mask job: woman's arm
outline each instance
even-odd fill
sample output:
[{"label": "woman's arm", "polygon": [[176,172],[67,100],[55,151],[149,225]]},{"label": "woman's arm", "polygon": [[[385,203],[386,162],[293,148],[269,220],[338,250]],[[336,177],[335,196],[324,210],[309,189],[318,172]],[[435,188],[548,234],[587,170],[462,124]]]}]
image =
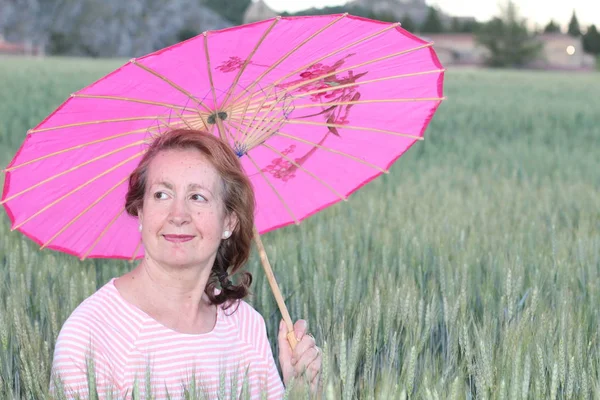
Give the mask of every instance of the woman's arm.
[{"label": "woman's arm", "polygon": [[91,329],[80,321],[72,320],[67,320],[60,332],[55,346],[52,367],[52,375],[50,381],[50,393],[54,398],[63,391],[68,399],[74,398],[78,395],[82,398],[91,398],[91,390],[96,390],[98,398],[105,398],[110,390],[117,393],[113,386],[111,367],[104,356],[101,348],[94,345]]}]

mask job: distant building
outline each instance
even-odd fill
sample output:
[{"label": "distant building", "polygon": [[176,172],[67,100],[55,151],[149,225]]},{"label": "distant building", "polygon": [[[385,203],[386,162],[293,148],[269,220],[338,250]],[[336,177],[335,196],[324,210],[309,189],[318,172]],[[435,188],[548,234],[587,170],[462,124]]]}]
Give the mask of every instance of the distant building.
[{"label": "distant building", "polygon": [[257,0],[259,1],[254,1],[249,5],[244,14],[243,21],[245,24],[264,20],[276,17],[278,14],[273,10],[262,0]]},{"label": "distant building", "polygon": [[581,38],[575,38],[567,34],[557,33],[548,33],[540,36],[545,45],[543,56],[536,64],[543,66],[548,66],[565,69],[594,67],[595,63],[594,57],[585,53],[582,46]]},{"label": "distant building", "polygon": [[[544,46],[541,54],[529,67],[552,69],[594,69],[595,61],[593,57],[584,53],[581,40],[561,33],[539,35],[539,39],[543,42]],[[468,65],[483,66],[488,50],[477,43],[473,34],[459,34],[447,33],[441,34],[420,35],[423,39],[434,42],[434,49],[443,66],[462,65]]]},{"label": "distant building", "polygon": [[35,46],[30,42],[20,43],[16,43],[6,42],[1,34],[0,36],[0,56],[9,55],[35,55],[40,56],[44,55],[43,48],[40,46]]},{"label": "distant building", "polygon": [[486,54],[486,49],[476,44],[473,34],[448,33],[443,34],[434,34],[420,35],[421,39],[434,42],[433,47],[443,66],[456,65],[483,65]]}]

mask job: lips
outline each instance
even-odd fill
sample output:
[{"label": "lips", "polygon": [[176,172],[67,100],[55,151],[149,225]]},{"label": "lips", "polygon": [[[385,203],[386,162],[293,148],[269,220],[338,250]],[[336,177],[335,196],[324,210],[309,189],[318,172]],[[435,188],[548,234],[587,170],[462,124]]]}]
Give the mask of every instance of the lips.
[{"label": "lips", "polygon": [[168,241],[177,243],[186,242],[191,240],[195,237],[194,236],[188,235],[163,235],[164,239]]}]

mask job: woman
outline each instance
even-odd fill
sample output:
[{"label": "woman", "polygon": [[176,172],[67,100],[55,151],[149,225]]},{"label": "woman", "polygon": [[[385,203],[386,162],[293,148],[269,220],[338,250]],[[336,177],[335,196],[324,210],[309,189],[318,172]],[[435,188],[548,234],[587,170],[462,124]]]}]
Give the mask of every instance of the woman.
[{"label": "woman", "polygon": [[55,348],[52,372],[67,389],[87,397],[86,360],[93,360],[99,397],[103,398],[111,389],[121,396],[131,390],[136,380],[143,395],[145,388],[146,371],[150,373],[153,397],[158,398],[180,398],[184,386],[190,388],[195,380],[209,399],[218,397],[224,381],[228,399],[232,380],[237,380],[236,399],[240,396],[245,381],[250,398],[260,398],[265,391],[268,399],[279,399],[292,378],[301,376],[310,380],[313,391],[319,386],[321,357],[313,337],[306,333],[306,321],[295,322],[295,333],[300,342],[293,352],[287,342],[285,325],[281,323],[278,337],[279,361],[283,375],[283,383],[279,376],[269,344],[263,317],[243,300],[248,295],[252,277],[248,272],[240,272],[237,286],[227,277],[237,272],[249,258],[254,220],[254,196],[250,182],[244,173],[237,157],[227,144],[204,132],[182,129],[166,133],[155,140],[130,178],[125,208],[129,214],[138,218],[145,256],[135,269],[118,278],[114,278],[78,306],[62,327]]}]

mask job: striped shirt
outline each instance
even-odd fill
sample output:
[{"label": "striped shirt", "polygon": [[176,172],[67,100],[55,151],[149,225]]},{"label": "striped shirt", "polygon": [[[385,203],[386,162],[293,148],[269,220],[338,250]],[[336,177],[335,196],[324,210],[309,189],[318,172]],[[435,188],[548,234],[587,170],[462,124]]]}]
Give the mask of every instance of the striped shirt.
[{"label": "striped shirt", "polygon": [[[276,367],[268,339],[264,319],[257,311],[244,301],[225,310],[221,306],[217,306],[217,321],[212,331],[204,334],[186,334],[177,332],[164,326],[122,297],[114,284],[116,278],[112,278],[109,282],[81,303],[72,313],[62,327],[55,346],[52,373],[61,380],[68,398],[78,394],[85,398],[89,398],[86,371],[86,361],[93,358],[98,396],[102,399],[111,391],[120,398],[131,395],[136,379],[141,396],[145,398],[146,372],[150,372],[151,391],[155,399],[167,398],[167,393],[172,399],[182,398],[184,385],[189,390],[195,382],[196,391],[200,390],[207,399],[230,397],[233,392],[236,398],[260,399],[264,395],[269,399],[282,399],[284,387]],[[52,378],[50,390],[53,394],[56,388]]]}]

